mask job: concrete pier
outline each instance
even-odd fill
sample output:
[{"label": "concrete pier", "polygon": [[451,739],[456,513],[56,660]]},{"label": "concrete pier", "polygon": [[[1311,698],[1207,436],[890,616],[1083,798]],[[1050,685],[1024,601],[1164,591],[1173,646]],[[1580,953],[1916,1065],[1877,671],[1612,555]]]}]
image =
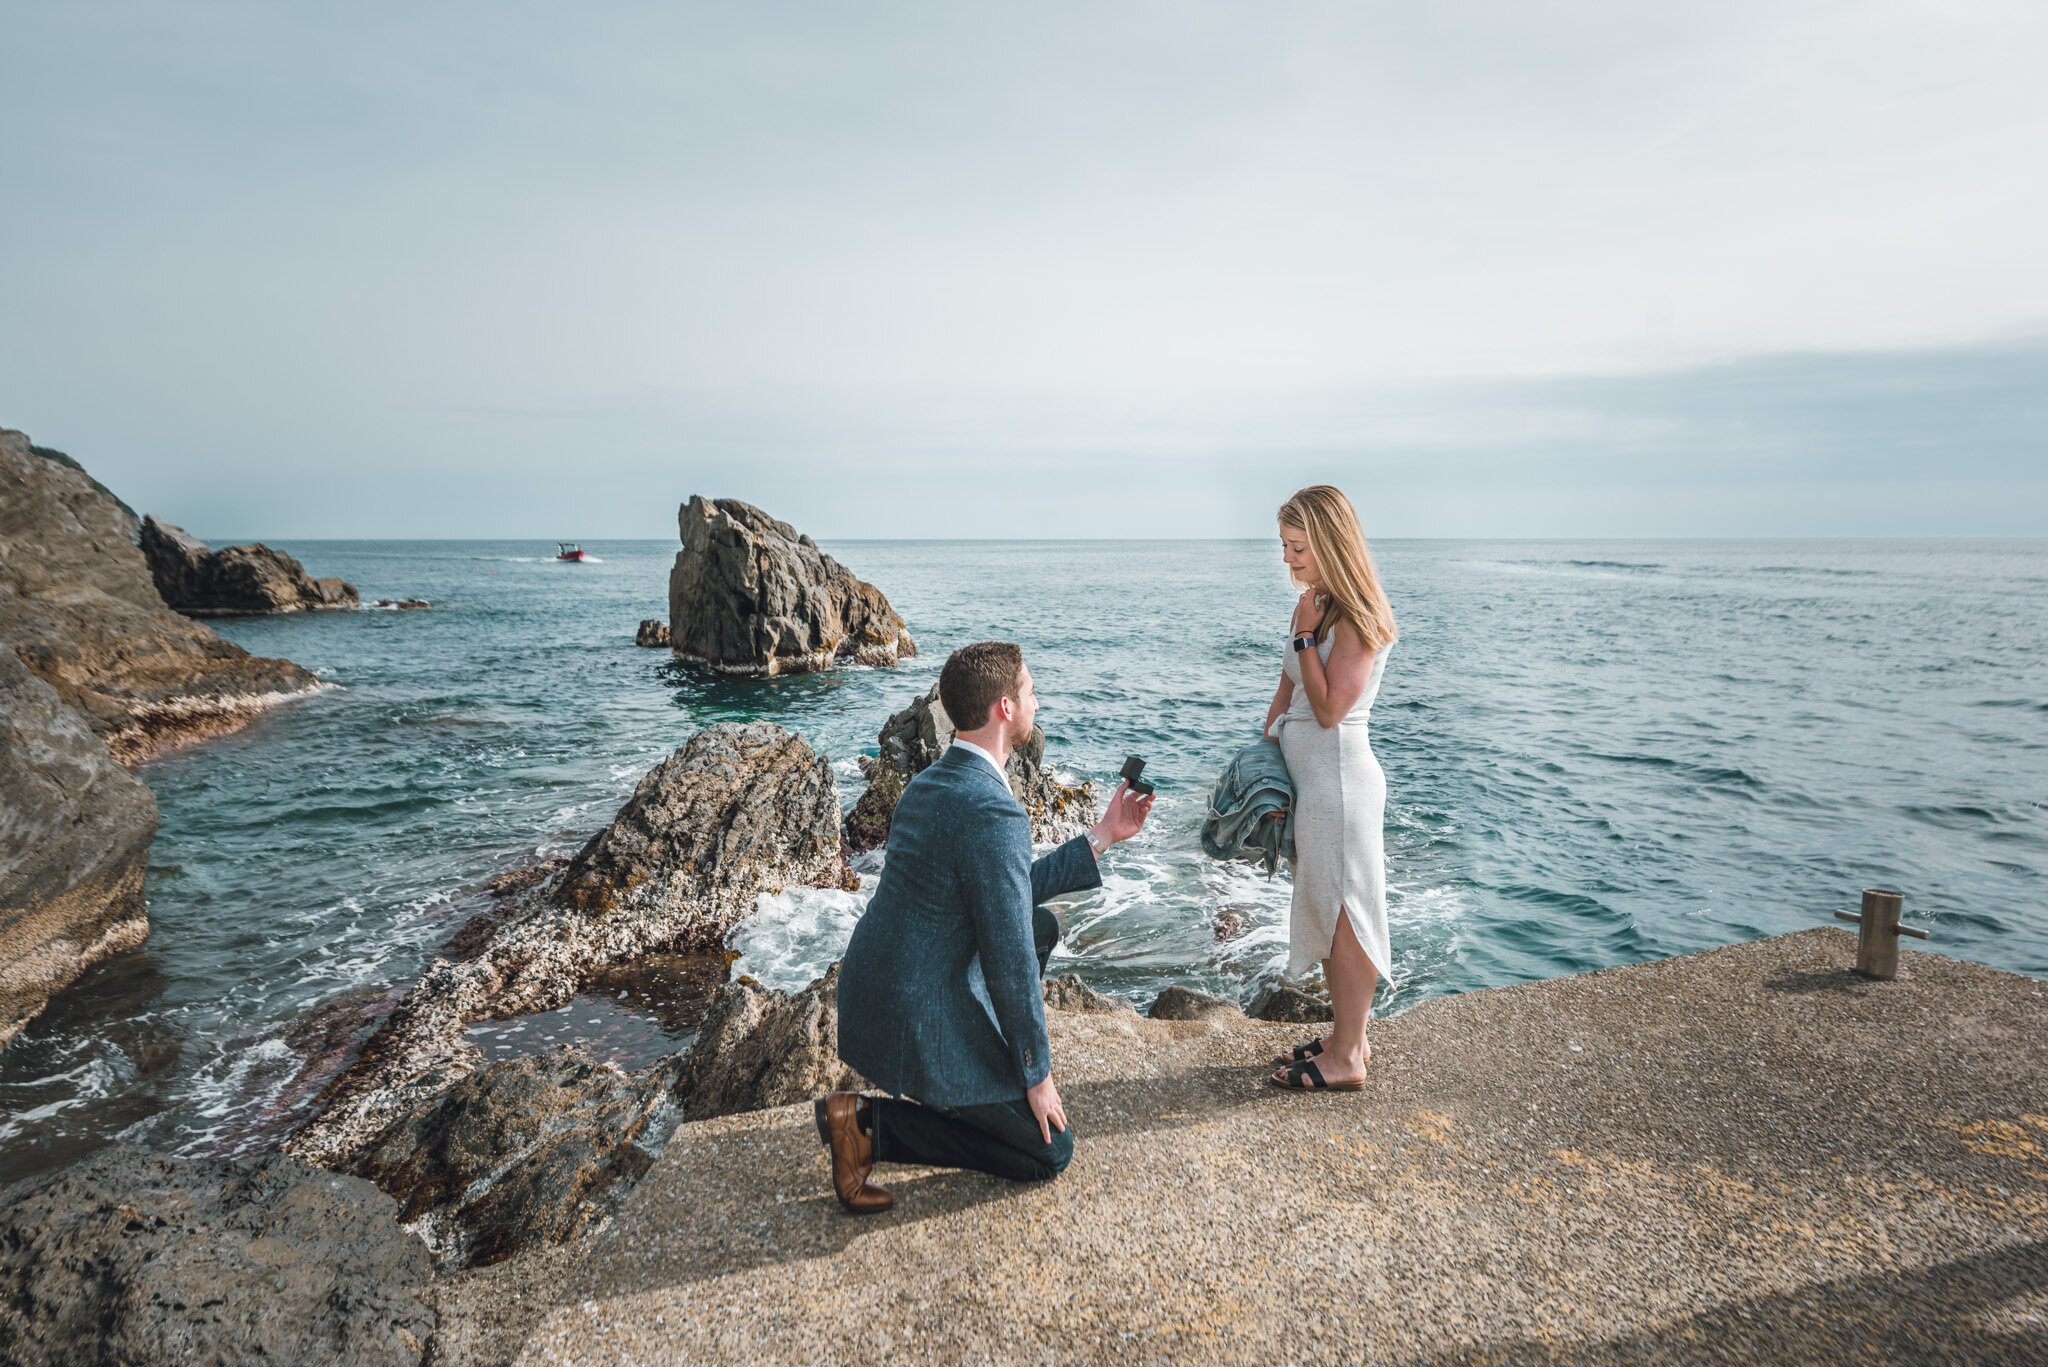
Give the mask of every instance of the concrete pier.
[{"label": "concrete pier", "polygon": [[807,1106],[686,1125],[610,1227],[575,1247],[469,1274],[443,1286],[443,1361],[553,1363],[1169,1363],[2042,1362],[2048,1345],[2048,983],[1912,950],[1892,982],[1857,977],[1853,933],[1822,929],[1666,960],[1439,1000],[1374,1026],[1372,1081],[1362,1094],[1288,1095],[1266,1085],[1265,1056],[1311,1031],[1243,1022],[1151,1022],[1120,1014],[1054,1014],[1055,1063],[1079,1145],[1073,1167],[1057,1182],[1025,1188],[978,1175],[883,1167],[895,1210],[863,1219],[840,1213]]}]

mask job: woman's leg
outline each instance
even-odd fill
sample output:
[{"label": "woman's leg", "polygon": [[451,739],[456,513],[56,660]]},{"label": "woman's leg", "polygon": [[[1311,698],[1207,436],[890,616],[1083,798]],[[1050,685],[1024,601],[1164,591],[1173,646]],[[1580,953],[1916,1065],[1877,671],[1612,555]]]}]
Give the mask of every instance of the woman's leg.
[{"label": "woman's leg", "polygon": [[1326,980],[1330,991],[1334,1020],[1324,1039],[1324,1052],[1315,1060],[1326,1082],[1340,1082],[1363,1078],[1369,1056],[1367,1024],[1377,984],[1377,970],[1355,935],[1348,914],[1340,911],[1330,956],[1323,961]]}]

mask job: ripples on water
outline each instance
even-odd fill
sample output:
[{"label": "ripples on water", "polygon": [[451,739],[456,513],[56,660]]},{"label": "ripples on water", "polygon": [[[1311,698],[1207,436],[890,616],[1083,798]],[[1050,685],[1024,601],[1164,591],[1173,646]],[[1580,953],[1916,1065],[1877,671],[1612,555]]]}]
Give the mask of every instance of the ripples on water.
[{"label": "ripples on water", "polygon": [[[1109,779],[1129,752],[1147,756],[1161,796],[1147,833],[1112,856],[1104,889],[1068,900],[1056,967],[1141,1002],[1172,980],[1234,992],[1284,959],[1287,881],[1203,860],[1195,840],[1206,787],[1235,748],[1254,739],[1278,672],[1291,597],[1267,543],[847,543],[831,549],[896,603],[926,652],[901,668],[752,683],[712,679],[631,644],[638,619],[664,615],[669,543],[603,543],[598,564],[558,564],[532,543],[293,543],[314,573],[344,575],[371,598],[430,597],[433,609],[218,622],[251,651],[296,659],[342,687],[278,711],[247,732],[145,769],[165,813],[149,879],[153,933],[147,947],[89,974],[0,1056],[0,1180],[41,1169],[112,1138],[190,1153],[232,1153],[273,1141],[335,1061],[483,900],[478,885],[509,866],[573,851],[659,758],[708,722],[765,717],[802,732],[836,761],[848,803],[883,718],[931,683],[947,650],[992,635],[1021,640],[1037,676],[1053,761],[1071,773]],[[2047,973],[2048,545],[2040,542],[1445,543],[1377,547],[1403,629],[1373,720],[1374,745],[1387,771],[1390,919],[1398,979],[1382,1011],[1441,994],[1657,957],[1819,924],[1866,886],[1898,886],[1939,950],[2036,975]],[[733,937],[740,970],[777,986],[802,986],[837,955],[867,892],[775,896]],[[625,990],[486,1043],[487,1052],[560,1032],[627,1057],[650,1046]]]}]

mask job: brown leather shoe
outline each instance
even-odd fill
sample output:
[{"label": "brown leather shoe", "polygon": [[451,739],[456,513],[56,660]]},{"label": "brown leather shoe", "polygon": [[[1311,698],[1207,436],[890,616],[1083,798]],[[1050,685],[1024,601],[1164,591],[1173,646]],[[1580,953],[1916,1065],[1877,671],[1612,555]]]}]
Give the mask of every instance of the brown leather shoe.
[{"label": "brown leather shoe", "polygon": [[891,1207],[894,1197],[885,1189],[868,1181],[874,1162],[872,1141],[859,1127],[857,1119],[858,1095],[846,1092],[833,1092],[814,1101],[814,1116],[821,1138],[831,1150],[834,1188],[841,1203],[850,1212],[859,1214],[880,1212]]}]

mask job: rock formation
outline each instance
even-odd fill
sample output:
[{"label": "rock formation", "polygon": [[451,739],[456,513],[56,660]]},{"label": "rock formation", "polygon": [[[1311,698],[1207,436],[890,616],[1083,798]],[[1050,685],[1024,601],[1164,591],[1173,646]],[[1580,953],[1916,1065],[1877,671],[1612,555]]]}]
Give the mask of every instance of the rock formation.
[{"label": "rock formation", "polygon": [[1216,1017],[1243,1020],[1245,1014],[1237,1003],[1181,985],[1173,985],[1158,995],[1146,1013],[1148,1018],[1156,1020],[1189,1021]]},{"label": "rock formation", "polygon": [[[950,744],[956,729],[946,713],[935,683],[929,692],[889,718],[879,735],[878,756],[864,762],[870,785],[845,820],[848,849],[858,852],[886,844],[890,815],[908,781],[940,756]],[[1064,786],[1044,761],[1045,741],[1044,729],[1034,726],[1029,742],[1013,750],[1005,767],[1010,786],[1031,817],[1033,841],[1042,844],[1059,842],[1082,832],[1097,819],[1098,795],[1093,782]]]},{"label": "rock formation", "polygon": [[421,1364],[436,1326],[425,1247],[400,1228],[392,1201],[364,1180],[323,1172],[285,1155],[225,1162],[157,1157],[114,1145],[59,1170],[0,1188],[0,1360],[19,1367],[111,1367],[134,1362],[409,1365]]},{"label": "rock formation", "polygon": [[562,1046],[540,1056],[498,1062],[468,1076],[398,1120],[344,1170],[370,1180],[400,1203],[399,1219],[425,1242],[442,1269],[489,1265],[531,1247],[572,1240],[608,1216],[660,1155],[679,1118],[671,1092],[684,1056],[679,1052],[631,1075]]},{"label": "rock formation", "polygon": [[593,975],[658,950],[715,948],[761,893],[804,882],[837,885],[841,864],[837,789],[829,764],[800,738],[771,723],[719,724],[700,733],[645,776],[611,825],[594,837],[559,876],[512,898],[460,963],[438,958],[323,1097],[328,1108],[288,1141],[287,1149],[329,1167],[347,1162],[391,1124],[481,1065],[481,1056],[464,1034],[467,1023],[563,1006]]},{"label": "rock formation", "polygon": [[1136,1009],[1127,1001],[1100,993],[1087,986],[1077,974],[1068,974],[1044,980],[1042,987],[1044,1003],[1048,1009],[1082,1013],[1125,1013],[1136,1015]]},{"label": "rock formation", "polygon": [[68,706],[10,650],[0,649],[0,829],[0,1047],[9,1042],[52,996],[100,958],[141,943],[149,932],[143,893],[144,873],[159,817],[149,789],[120,766],[80,714]]},{"label": "rock formation", "polygon": [[868,1085],[837,1056],[836,1005],[837,963],[822,978],[795,994],[769,990],[747,979],[721,987],[683,1062],[676,1086],[684,1119],[692,1121],[789,1104],[836,1090],[860,1090]]},{"label": "rock formation", "polygon": [[658,619],[645,619],[640,622],[636,633],[635,644],[640,647],[659,648],[671,646],[670,628],[666,622]]},{"label": "rock formation", "polygon": [[1255,996],[1247,1013],[1254,1020],[1281,1023],[1318,1023],[1333,1021],[1333,1010],[1327,998],[1314,995],[1291,983],[1280,981],[1266,986]]},{"label": "rock formation", "polygon": [[296,559],[263,543],[234,546],[215,551],[183,530],[151,514],[141,522],[139,544],[164,603],[184,615],[199,617],[291,612],[316,609],[355,608],[359,603],[357,589],[338,578],[312,579]]},{"label": "rock formation", "polygon": [[719,672],[758,677],[821,671],[845,663],[886,666],[916,653],[915,643],[880,591],[855,577],[794,528],[739,500],[692,497],[678,512],[682,545],[669,578],[670,641],[676,655],[700,660]]},{"label": "rock formation", "polygon": [[178,745],[235,730],[279,700],[320,687],[311,673],[288,661],[258,658],[166,607],[138,548],[139,525],[132,513],[68,459],[33,446],[20,432],[0,430],[0,641],[80,713],[121,762],[132,765]]}]

